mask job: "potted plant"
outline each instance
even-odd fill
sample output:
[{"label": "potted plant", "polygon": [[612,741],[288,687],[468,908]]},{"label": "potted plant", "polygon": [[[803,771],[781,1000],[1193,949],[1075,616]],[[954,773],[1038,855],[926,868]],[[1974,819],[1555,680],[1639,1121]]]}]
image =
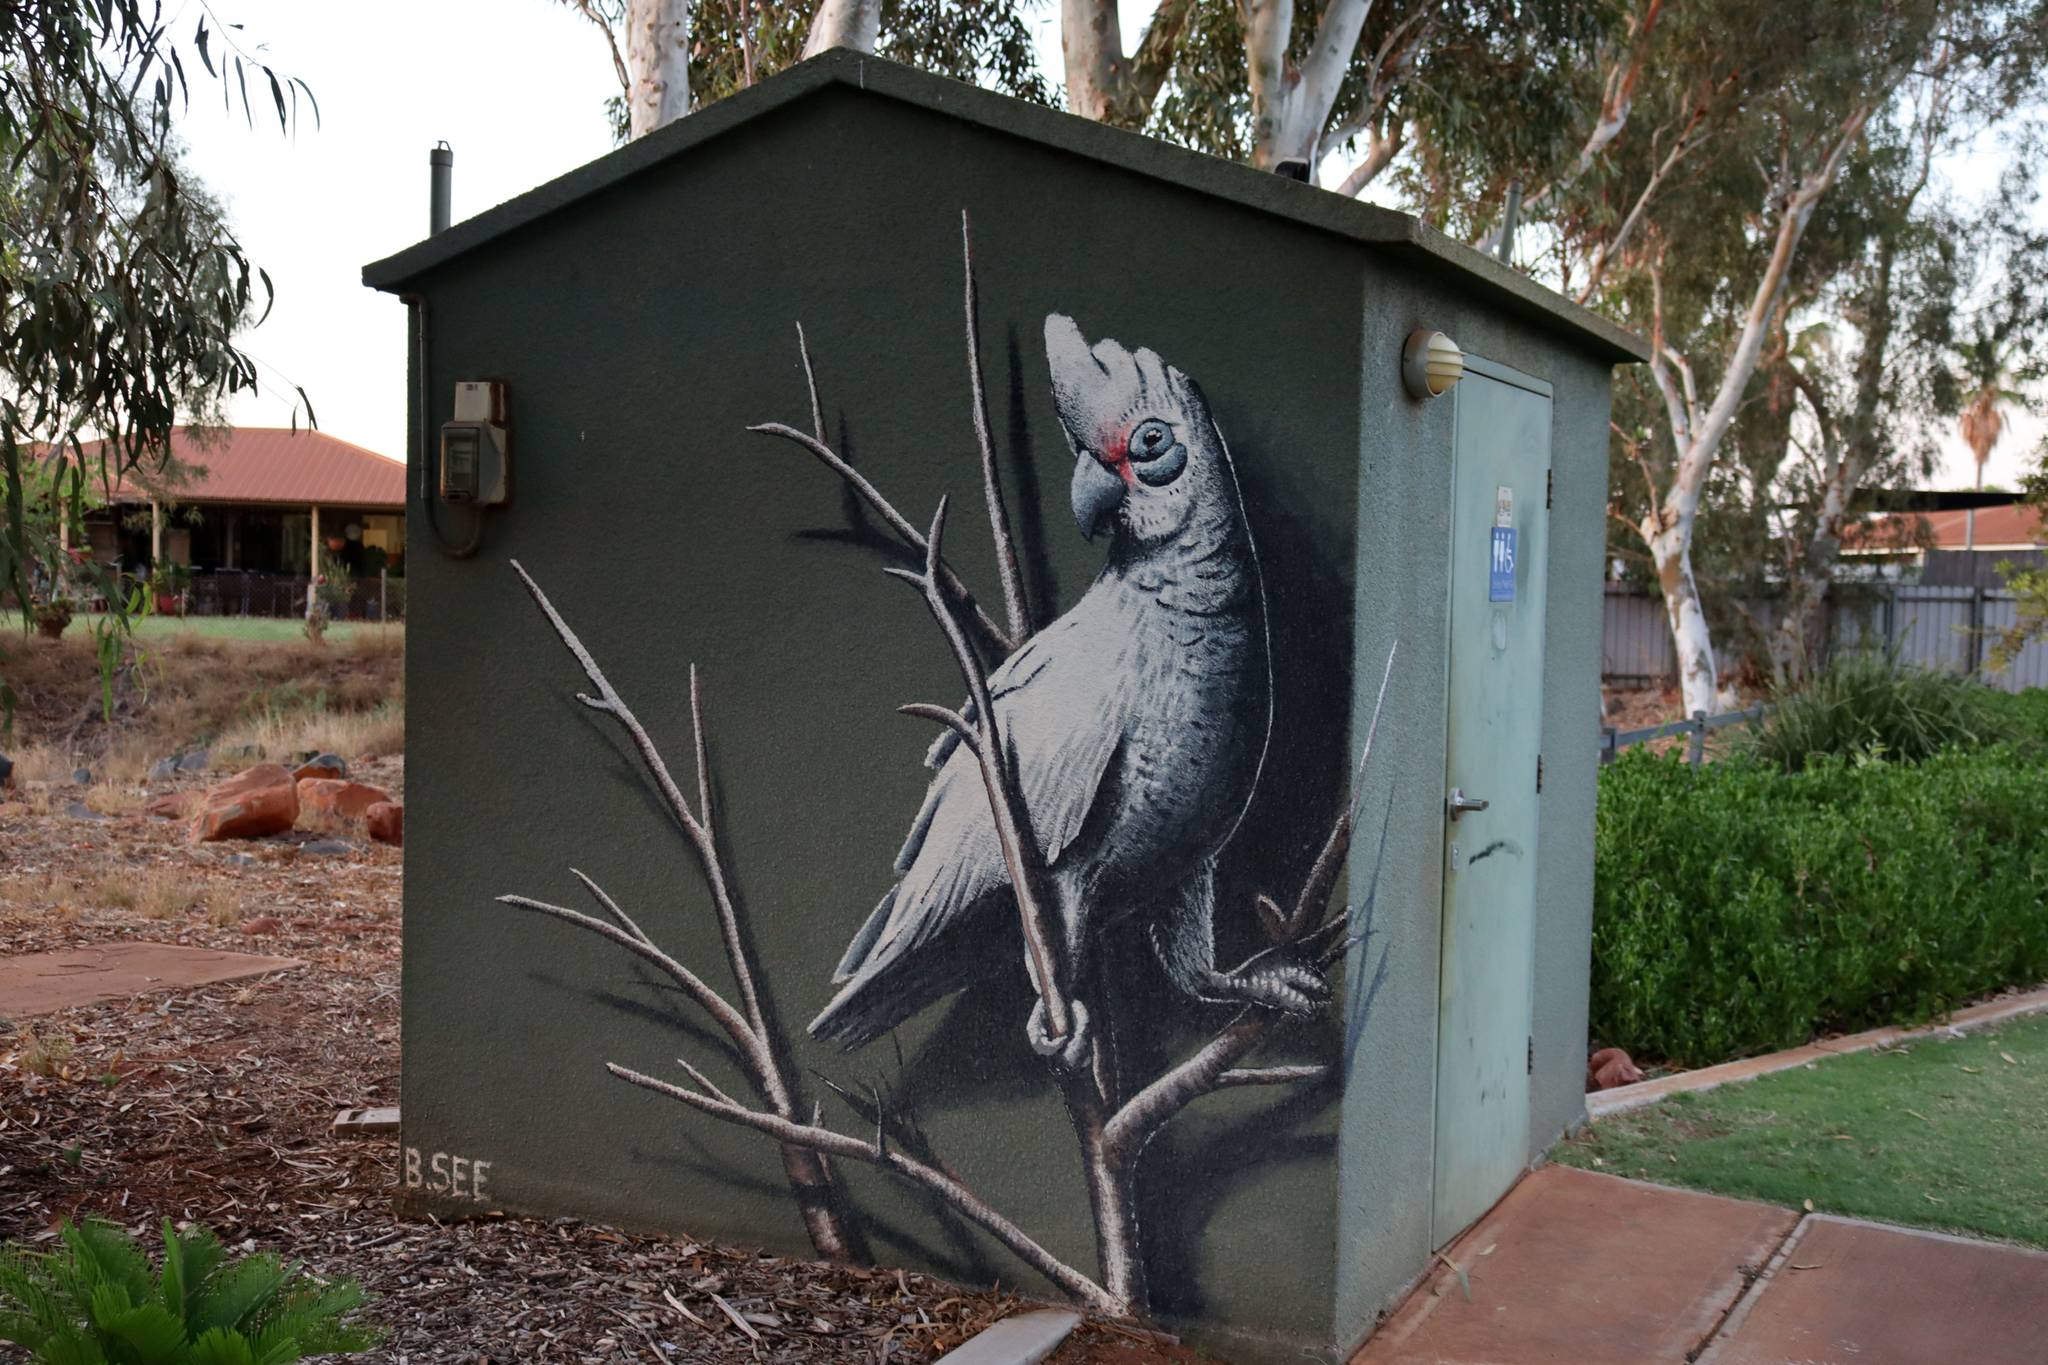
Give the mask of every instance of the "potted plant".
[{"label": "potted plant", "polygon": [[177,564],[159,564],[150,573],[150,588],[155,610],[160,615],[180,616],[184,614],[185,594],[190,582],[191,572],[189,566]]},{"label": "potted plant", "polygon": [[31,614],[38,632],[44,639],[59,640],[74,618],[75,604],[70,597],[62,595],[53,595],[35,600],[31,607]]}]

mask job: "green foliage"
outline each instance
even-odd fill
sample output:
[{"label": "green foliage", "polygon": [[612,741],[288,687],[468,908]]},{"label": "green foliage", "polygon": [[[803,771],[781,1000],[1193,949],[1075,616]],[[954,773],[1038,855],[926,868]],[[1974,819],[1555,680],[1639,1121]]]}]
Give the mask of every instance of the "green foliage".
[{"label": "green foliage", "polygon": [[[980,84],[1038,104],[1052,104],[1052,93],[1038,68],[1030,17],[1034,0],[885,0],[879,20],[878,53],[888,58],[963,81]],[[746,4],[699,4],[691,12],[690,100],[693,110],[710,105],[799,61],[816,7],[816,0],[752,0]],[[561,0],[602,28],[616,55],[621,50],[626,11],[624,0]],[[624,91],[605,102],[615,142],[624,144],[630,132]],[[625,79],[622,60],[617,63],[622,85]]]},{"label": "green foliage", "polygon": [[1696,1066],[1804,1042],[1818,1032],[1922,1020],[1993,989],[2048,979],[2048,768],[2037,753],[2001,745],[1972,750],[1946,750],[1914,765],[1823,756],[1794,773],[1742,756],[1690,770],[1677,758],[1636,750],[1602,771],[1597,826],[1591,1029],[1596,1037],[1644,1056]]},{"label": "green foliage", "polygon": [[1918,762],[1946,748],[1971,745],[2007,737],[1999,725],[1991,689],[1963,675],[1902,664],[1880,654],[1865,653],[1844,657],[1794,690],[1778,694],[1769,724],[1752,732],[1744,743],[1756,756],[1788,772],[1797,771],[1826,756]]},{"label": "green foliage", "polygon": [[2048,1163],[2040,1160],[2041,1133],[2048,1128],[2048,1017],[2035,1016],[1957,1038],[1939,1036],[1839,1058],[1605,1117],[1551,1153],[1564,1164],[1798,1207],[1809,1199],[1815,1210],[2048,1246]]},{"label": "green foliage", "polygon": [[364,1295],[352,1281],[323,1284],[266,1252],[231,1262],[218,1240],[203,1227],[181,1234],[165,1219],[161,1272],[155,1271],[133,1238],[118,1226],[98,1221],[63,1226],[62,1248],[45,1254],[11,1247],[0,1260],[0,1339],[22,1346],[47,1365],[284,1365],[310,1355],[364,1351],[377,1343],[380,1335],[358,1318]]},{"label": "green foliage", "polygon": [[[172,427],[185,416],[211,417],[228,395],[257,388],[255,363],[234,344],[237,332],[270,296],[270,280],[247,258],[218,205],[182,167],[171,117],[191,93],[187,70],[215,78],[227,103],[238,95],[252,123],[251,85],[273,106],[281,128],[290,129],[306,87],[251,55],[202,8],[182,53],[160,5],[147,0],[20,0],[0,6],[0,300],[0,593],[26,612],[32,607],[36,574],[56,563],[53,536],[59,520],[77,526],[91,488],[164,470]],[[0,722],[11,721],[12,691],[0,677]],[[40,522],[31,513],[32,497],[46,507]],[[98,593],[120,605],[110,583]]]}]

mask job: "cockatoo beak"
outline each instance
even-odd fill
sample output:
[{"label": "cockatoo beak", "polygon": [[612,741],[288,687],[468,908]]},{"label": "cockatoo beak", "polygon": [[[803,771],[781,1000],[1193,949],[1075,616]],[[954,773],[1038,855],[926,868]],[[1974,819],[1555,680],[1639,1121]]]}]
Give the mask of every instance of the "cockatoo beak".
[{"label": "cockatoo beak", "polygon": [[1071,506],[1077,525],[1086,539],[1092,541],[1108,524],[1121,504],[1125,494],[1124,482],[1085,450],[1078,457],[1070,488]]}]

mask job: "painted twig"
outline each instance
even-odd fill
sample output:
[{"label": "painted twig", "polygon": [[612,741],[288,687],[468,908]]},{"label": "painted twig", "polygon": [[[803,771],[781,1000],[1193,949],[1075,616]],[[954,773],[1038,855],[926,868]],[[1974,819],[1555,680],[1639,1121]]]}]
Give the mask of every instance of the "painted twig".
[{"label": "painted twig", "polygon": [[879,1132],[873,1141],[848,1136],[815,1123],[797,1123],[784,1116],[728,1102],[712,1094],[691,1090],[611,1063],[607,1068],[626,1081],[664,1095],[712,1117],[770,1135],[780,1141],[831,1156],[861,1161],[883,1168],[930,1191],[967,1220],[984,1229],[1026,1263],[1092,1311],[1126,1313],[1130,1309],[1096,1281],[1059,1260],[1004,1215],[1000,1214],[938,1163],[928,1162],[891,1146]]},{"label": "painted twig", "polygon": [[979,342],[979,309],[975,278],[969,215],[963,207],[961,219],[962,232],[966,353],[970,384],[972,413],[980,458],[984,492],[1004,598],[1010,639],[1020,645],[1035,632],[1009,520],[993,443]]},{"label": "painted twig", "polygon": [[[793,1120],[802,1101],[791,1063],[765,1017],[752,960],[739,927],[739,914],[711,826],[710,785],[700,698],[694,667],[691,674],[691,705],[700,810],[693,811],[650,735],[534,579],[515,559],[511,564],[527,591],[583,671],[597,694],[577,694],[578,702],[613,719],[625,731],[693,851],[708,888],[740,1000],[735,1006],[654,942],[596,883],[579,872],[574,873],[617,924],[524,896],[501,896],[501,904],[551,916],[611,940],[660,968],[730,1036],[749,1079],[775,1114]],[[865,1245],[845,1214],[829,1165],[815,1149],[787,1143],[782,1147],[785,1169],[811,1239],[819,1254],[834,1259],[866,1259]]]},{"label": "painted twig", "polygon": [[1145,1312],[1148,1297],[1131,1170],[1115,1160],[1110,1138],[1111,1094],[1115,1079],[1103,1031],[1109,1025],[1105,1008],[1092,1010],[1079,999],[1058,907],[1054,903],[1042,850],[1038,844],[981,665],[937,583],[947,504],[942,497],[928,531],[926,569],[922,576],[895,568],[886,571],[918,587],[947,640],[970,697],[973,721],[930,704],[913,704],[903,710],[948,724],[976,758],[1016,902],[1026,951],[1026,965],[1043,1012],[1051,1063],[1079,1142],[1095,1222],[1101,1275],[1115,1311],[1129,1315]]}]

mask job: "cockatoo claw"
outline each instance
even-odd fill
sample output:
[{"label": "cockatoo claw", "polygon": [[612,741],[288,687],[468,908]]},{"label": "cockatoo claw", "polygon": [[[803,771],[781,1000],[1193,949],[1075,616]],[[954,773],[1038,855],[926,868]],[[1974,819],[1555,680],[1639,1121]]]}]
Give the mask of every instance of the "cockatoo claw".
[{"label": "cockatoo claw", "polygon": [[1276,951],[1261,954],[1220,978],[1222,993],[1230,999],[1288,1014],[1310,1014],[1330,999],[1331,991],[1326,979],[1313,968]]},{"label": "cockatoo claw", "polygon": [[1087,1011],[1078,999],[1067,1002],[1071,1015],[1070,1028],[1064,1036],[1054,1037],[1048,1033],[1043,998],[1034,1003],[1026,1028],[1027,1039],[1035,1052],[1061,1071],[1070,1072],[1078,1070],[1087,1064],[1092,1044]]}]

